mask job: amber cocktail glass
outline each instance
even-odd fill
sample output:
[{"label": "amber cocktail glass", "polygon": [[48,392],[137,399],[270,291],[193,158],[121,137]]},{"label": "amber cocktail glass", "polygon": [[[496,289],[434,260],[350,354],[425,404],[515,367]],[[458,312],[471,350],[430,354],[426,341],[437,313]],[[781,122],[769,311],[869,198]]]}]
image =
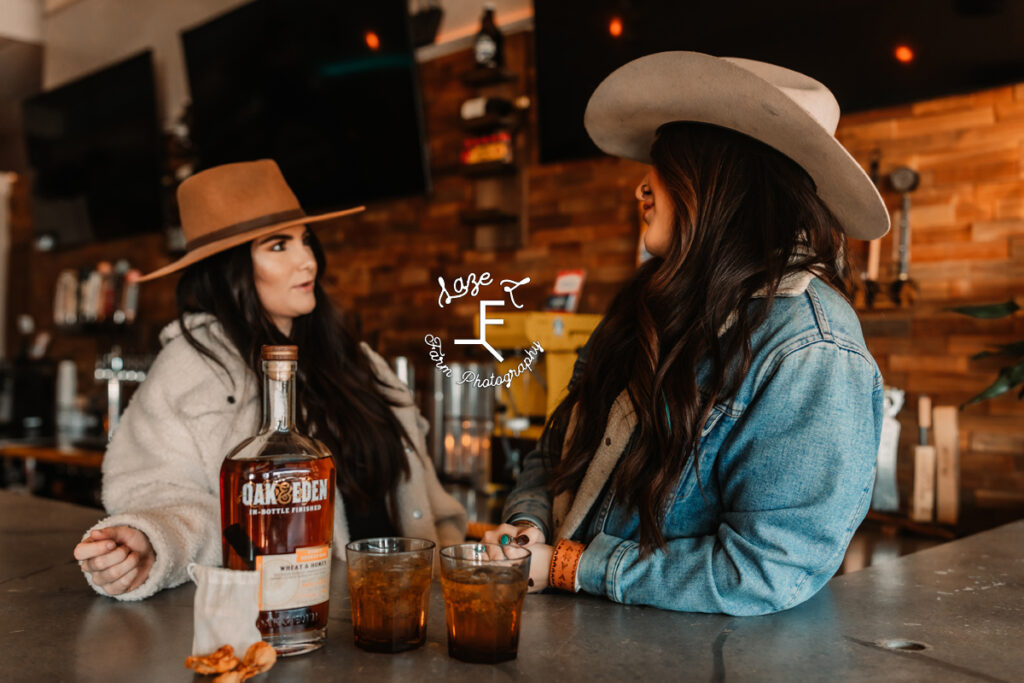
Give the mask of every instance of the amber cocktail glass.
[{"label": "amber cocktail glass", "polygon": [[358,540],[346,545],[347,566],[355,642],[360,648],[371,651],[392,653],[413,649],[423,645],[425,638],[433,560],[434,543],[428,540],[410,538],[387,537]]},{"label": "amber cocktail glass", "polygon": [[478,543],[465,543],[444,548],[441,552],[441,573],[446,615],[448,649],[450,656],[466,662],[496,663],[517,658],[523,599],[526,594],[529,575],[530,551],[519,546]]}]

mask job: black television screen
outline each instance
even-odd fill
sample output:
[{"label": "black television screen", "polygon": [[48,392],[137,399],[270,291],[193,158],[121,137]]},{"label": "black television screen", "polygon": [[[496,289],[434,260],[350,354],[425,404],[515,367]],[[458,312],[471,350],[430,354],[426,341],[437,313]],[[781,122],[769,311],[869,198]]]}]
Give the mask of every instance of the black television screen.
[{"label": "black television screen", "polygon": [[[583,116],[589,96],[604,77],[623,64],[643,55],[668,50],[692,50],[720,56],[742,57],[776,63],[816,78],[832,90],[844,114],[1024,81],[1024,2],[1009,0],[811,0],[720,0],[716,2],[680,2],[676,0],[534,0],[538,116],[541,160],[546,162],[599,155],[583,128]],[[898,46],[908,47],[915,57],[907,63],[895,59]]]},{"label": "black television screen", "polygon": [[192,138],[201,168],[232,162],[268,158],[276,160],[305,209],[316,211],[427,192],[429,182],[415,57],[409,38],[407,0],[379,0],[367,3],[330,0],[257,0],[182,34],[192,99]]},{"label": "black television screen", "polygon": [[160,186],[162,160],[151,51],[145,52],[59,87],[23,101],[23,122],[30,165],[35,173],[32,185],[33,223],[38,245],[48,248],[61,248],[162,230],[163,225]]}]

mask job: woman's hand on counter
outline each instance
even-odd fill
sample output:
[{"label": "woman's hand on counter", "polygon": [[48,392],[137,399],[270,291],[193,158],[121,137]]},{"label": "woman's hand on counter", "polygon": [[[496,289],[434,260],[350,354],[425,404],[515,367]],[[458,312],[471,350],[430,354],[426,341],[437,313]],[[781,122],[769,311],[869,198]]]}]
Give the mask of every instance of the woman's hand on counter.
[{"label": "woman's hand on counter", "polygon": [[110,595],[116,595],[133,590],[145,582],[155,561],[155,554],[147,536],[137,529],[127,526],[114,526],[92,531],[88,538],[77,545],[74,550],[74,555],[85,573],[90,574],[92,581]]},{"label": "woman's hand on counter", "polygon": [[553,547],[542,543],[538,543],[530,546],[531,555],[530,562],[530,584],[527,592],[538,592],[543,590],[549,586],[549,575],[553,551]]},{"label": "woman's hand on counter", "polygon": [[536,527],[531,525],[527,526],[518,526],[510,524],[501,524],[496,528],[483,534],[482,539],[485,543],[491,543],[500,544],[502,536],[508,536],[510,544],[520,545],[529,548],[534,545],[540,543],[544,543],[545,539],[544,534]]},{"label": "woman's hand on counter", "polygon": [[544,534],[535,526],[519,526],[508,524],[502,524],[495,529],[484,533],[482,539],[486,543],[500,544],[503,536],[508,536],[511,544],[515,544],[529,549],[531,553],[530,564],[530,579],[529,592],[538,592],[548,587],[549,573],[553,549],[551,545],[546,545]]}]

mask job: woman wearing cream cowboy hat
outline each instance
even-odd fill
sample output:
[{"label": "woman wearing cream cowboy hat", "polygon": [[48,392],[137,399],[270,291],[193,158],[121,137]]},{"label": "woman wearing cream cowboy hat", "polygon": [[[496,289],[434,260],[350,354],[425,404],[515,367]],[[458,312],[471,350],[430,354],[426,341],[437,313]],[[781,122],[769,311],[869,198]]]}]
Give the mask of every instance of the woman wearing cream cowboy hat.
[{"label": "woman wearing cream cowboy hat", "polygon": [[338,466],[333,543],[336,555],[352,537],[408,535],[446,544],[462,541],[466,523],[465,509],[442,490],[426,451],[424,421],[407,390],[383,359],[354,337],[319,285],[325,269],[324,252],[308,225],[358,212],[360,208],[307,217],[273,160],[222,165],[191,176],[178,189],[178,200],[188,251],[181,259],[142,278],[148,280],[183,269],[177,288],[180,316],[160,334],[163,349],[128,407],[106,453],[103,468],[103,502],[110,516],[96,524],[73,551],[90,583],[99,593],[135,601],[186,581],[189,562],[219,566],[221,553],[218,477],[223,458],[234,446],[256,431],[260,414],[259,356],[263,344],[295,344],[300,346],[297,395],[302,430],[326,443]]},{"label": "woman wearing cream cowboy hat", "polygon": [[584,119],[589,135],[607,153],[652,164],[635,193],[644,210],[646,248],[654,255],[625,286],[581,354],[566,399],[553,415],[539,448],[526,461],[523,474],[505,509],[506,523],[491,535],[531,547],[533,590],[548,586],[600,595],[616,601],[686,611],[761,614],[789,608],[811,597],[832,576],[869,504],[882,416],[882,378],[865,344],[845,286],[845,236],[871,240],[888,231],[888,213],[867,175],[833,136],[840,111],[830,91],[810,77],[767,63],[688,52],[667,52],[642,57],[614,71],[593,92]]}]

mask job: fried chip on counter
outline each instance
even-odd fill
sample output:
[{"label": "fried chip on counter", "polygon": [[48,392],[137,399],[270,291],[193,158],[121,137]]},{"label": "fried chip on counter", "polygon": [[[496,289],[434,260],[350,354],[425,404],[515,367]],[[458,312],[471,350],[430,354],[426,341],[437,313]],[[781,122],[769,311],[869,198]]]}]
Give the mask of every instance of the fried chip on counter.
[{"label": "fried chip on counter", "polygon": [[267,671],[275,664],[277,657],[276,651],[269,643],[262,641],[258,641],[250,646],[245,653],[242,664],[249,669],[254,669],[256,673],[261,673]]},{"label": "fried chip on counter", "polygon": [[240,666],[239,668],[219,675],[213,679],[213,683],[239,683],[256,674],[254,673],[249,673],[248,667]]},{"label": "fried chip on counter", "polygon": [[230,671],[241,665],[239,659],[235,657],[233,647],[229,645],[224,645],[212,654],[186,657],[185,666],[201,674],[218,674]]},{"label": "fried chip on counter", "polygon": [[219,674],[212,683],[239,683],[268,670],[276,663],[277,655],[273,647],[264,641],[259,641],[248,647],[242,661],[235,656],[232,646],[226,645],[209,655],[191,656],[186,659],[185,666],[201,674]]}]

